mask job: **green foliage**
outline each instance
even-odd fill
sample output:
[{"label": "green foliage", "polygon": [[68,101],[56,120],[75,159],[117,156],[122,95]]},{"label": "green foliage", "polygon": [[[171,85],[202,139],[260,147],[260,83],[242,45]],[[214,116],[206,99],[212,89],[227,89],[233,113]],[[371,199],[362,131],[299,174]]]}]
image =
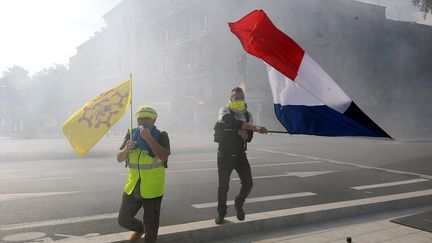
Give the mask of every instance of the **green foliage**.
[{"label": "green foliage", "polygon": [[420,8],[420,11],[423,12],[423,18],[426,19],[426,15],[429,13],[432,13],[432,0],[411,0],[412,4]]}]

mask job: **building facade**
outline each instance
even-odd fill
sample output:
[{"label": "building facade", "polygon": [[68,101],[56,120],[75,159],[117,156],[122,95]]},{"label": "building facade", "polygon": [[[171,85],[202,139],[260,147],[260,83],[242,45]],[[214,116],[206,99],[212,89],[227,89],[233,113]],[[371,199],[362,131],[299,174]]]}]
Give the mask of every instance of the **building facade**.
[{"label": "building facade", "polygon": [[[271,128],[281,129],[274,115],[271,96],[263,63],[254,57],[245,54],[238,40],[229,30],[227,22],[235,21],[255,9],[264,9],[276,26],[295,40],[329,73],[349,96],[390,134],[406,132],[403,118],[399,124],[393,124],[395,113],[399,112],[398,106],[413,97],[414,87],[424,90],[430,88],[431,74],[429,57],[432,51],[428,46],[432,35],[432,27],[386,20],[384,7],[352,1],[340,0],[312,0],[298,1],[274,0],[270,1],[212,0],[124,0],[103,16],[108,26],[77,48],[77,54],[70,58],[70,70],[75,81],[84,85],[90,90],[104,90],[127,78],[129,73],[133,74],[134,109],[142,103],[150,103],[163,113],[158,122],[171,131],[195,132],[210,131],[216,118],[219,107],[226,104],[230,90],[237,85],[245,87],[248,107],[255,116],[254,120]],[[404,92],[408,79],[413,86],[410,92]],[[432,119],[430,113],[420,119]]]}]

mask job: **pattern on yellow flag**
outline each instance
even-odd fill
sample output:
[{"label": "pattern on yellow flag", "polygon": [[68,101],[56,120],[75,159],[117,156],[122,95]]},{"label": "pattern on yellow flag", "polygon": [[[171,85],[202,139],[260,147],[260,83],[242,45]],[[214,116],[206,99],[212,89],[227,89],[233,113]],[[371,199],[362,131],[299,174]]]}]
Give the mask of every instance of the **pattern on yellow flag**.
[{"label": "pattern on yellow flag", "polygon": [[85,155],[104,135],[114,124],[119,121],[129,107],[131,102],[131,80],[128,80],[103,93],[89,101],[69,118],[65,122],[63,125],[63,131],[72,146],[79,156]]}]

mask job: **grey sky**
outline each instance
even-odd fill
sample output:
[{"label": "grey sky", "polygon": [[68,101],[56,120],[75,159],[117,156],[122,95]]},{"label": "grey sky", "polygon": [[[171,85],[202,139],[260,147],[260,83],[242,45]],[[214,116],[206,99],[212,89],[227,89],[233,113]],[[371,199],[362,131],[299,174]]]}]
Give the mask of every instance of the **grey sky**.
[{"label": "grey sky", "polygon": [[0,48],[0,77],[3,76],[3,71],[14,65],[22,66],[33,74],[56,63],[61,64],[67,64],[69,57],[73,56],[76,52],[76,47],[85,41],[104,26],[102,15],[122,0],[40,0],[36,1],[32,0],[2,0],[0,3],[0,28],[2,31],[2,38]]},{"label": "grey sky", "polygon": [[386,17],[389,19],[405,21],[415,22],[423,24],[432,25],[432,15],[429,14],[426,19],[427,20],[423,19],[423,14],[419,11],[418,7],[413,6],[410,0],[358,0],[356,1],[370,3],[380,5],[386,7]]}]

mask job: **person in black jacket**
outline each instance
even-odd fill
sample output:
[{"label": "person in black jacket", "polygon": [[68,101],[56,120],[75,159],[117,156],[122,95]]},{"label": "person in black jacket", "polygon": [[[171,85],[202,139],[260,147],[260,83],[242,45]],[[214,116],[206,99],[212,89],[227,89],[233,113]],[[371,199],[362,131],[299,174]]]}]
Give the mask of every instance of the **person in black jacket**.
[{"label": "person in black jacket", "polygon": [[241,221],[245,220],[245,214],[243,209],[243,205],[252,188],[253,184],[250,165],[246,155],[247,143],[252,141],[254,131],[261,133],[267,133],[266,127],[253,125],[253,119],[251,113],[246,109],[245,96],[244,92],[239,86],[231,90],[231,96],[227,106],[222,108],[219,113],[218,121],[215,126],[215,141],[219,143],[217,156],[218,174],[219,183],[218,188],[218,205],[217,209],[218,215],[215,220],[215,224],[222,224],[227,211],[227,194],[229,187],[230,176],[233,170],[236,170],[241,181],[241,189],[238,195],[235,199],[235,207],[237,215],[237,219]]}]

